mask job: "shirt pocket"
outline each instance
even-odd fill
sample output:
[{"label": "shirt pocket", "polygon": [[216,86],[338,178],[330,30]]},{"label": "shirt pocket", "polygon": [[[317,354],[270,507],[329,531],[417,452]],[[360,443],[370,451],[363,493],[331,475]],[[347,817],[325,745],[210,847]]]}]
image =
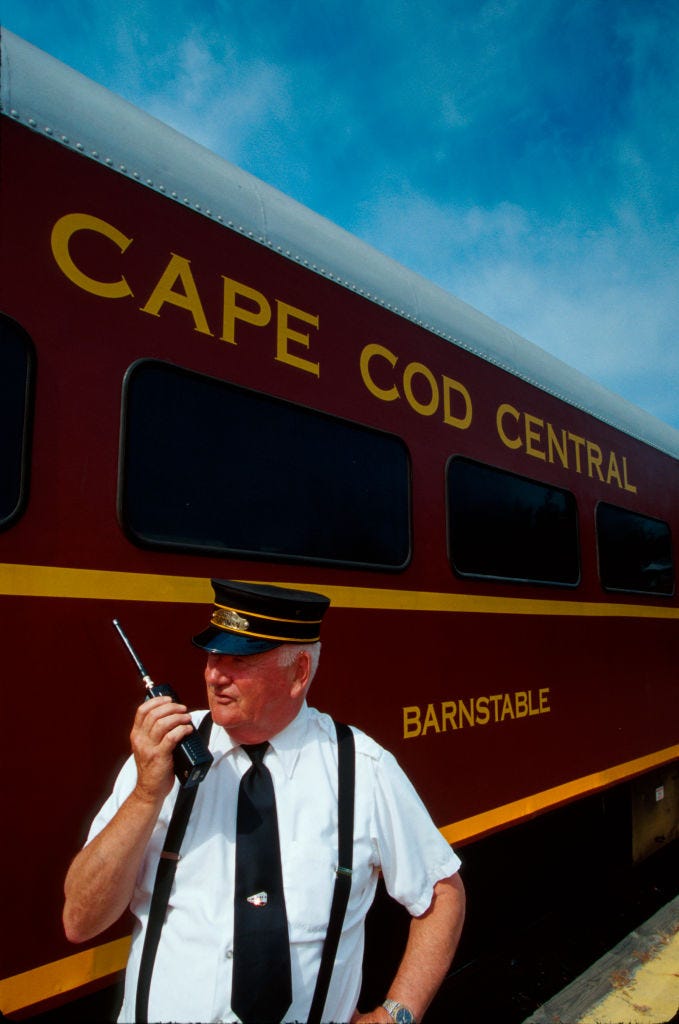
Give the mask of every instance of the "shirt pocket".
[{"label": "shirt pocket", "polygon": [[287,915],[291,941],[317,938],[324,935],[328,925],[336,872],[336,852],[325,848],[321,844],[295,841],[288,846],[284,866],[284,884]]}]

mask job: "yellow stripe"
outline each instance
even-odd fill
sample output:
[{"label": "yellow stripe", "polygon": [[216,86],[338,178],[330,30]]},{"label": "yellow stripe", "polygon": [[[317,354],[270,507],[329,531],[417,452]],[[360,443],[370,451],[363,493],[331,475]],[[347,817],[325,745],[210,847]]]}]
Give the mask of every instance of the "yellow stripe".
[{"label": "yellow stripe", "polygon": [[[505,826],[578,797],[595,791],[679,758],[679,744],[651,754],[581,778],[440,828],[441,835],[452,845],[473,839],[501,826]],[[0,1007],[5,1014],[33,1005],[50,997],[82,986],[125,968],[131,937],[126,937],[0,981]]]},{"label": "yellow stripe", "polygon": [[538,813],[612,785],[679,758],[679,745],[675,745],[646,756],[570,781],[566,783],[440,828],[441,833],[451,845],[471,840],[488,832],[532,816]]},{"label": "yellow stripe", "polygon": [[[679,608],[669,605],[571,601],[556,599],[509,598],[467,594],[336,586],[278,582],[278,585],[313,590],[327,595],[335,607],[359,609],[553,616],[679,619]],[[45,566],[0,563],[0,595],[184,603],[213,605],[213,594],[208,580],[204,578]]]},{"label": "yellow stripe", "polygon": [[250,611],[223,605],[215,602],[215,607],[223,610],[232,612],[241,617],[257,618],[267,622],[279,622],[291,624],[316,625],[320,625],[320,619],[318,616],[311,620],[295,619],[283,618],[267,614],[265,615]]},{"label": "yellow stripe", "polygon": [[131,936],[125,937],[19,974],[0,980],[0,1008],[4,1014],[10,1013],[79,987],[91,981],[111,975],[125,967],[130,946]]},{"label": "yellow stripe", "polygon": [[[272,617],[267,617],[253,613],[241,611],[221,605],[216,605],[211,618],[211,625],[217,629],[240,636],[282,642],[288,642],[300,644],[313,643],[319,641],[320,620],[294,620]],[[276,623],[284,623],[297,626],[314,625],[313,636],[296,636],[292,635],[282,636],[285,630],[275,626]],[[277,629],[276,633],[272,634],[260,631],[266,626]],[[259,623],[252,623],[252,618],[259,619]],[[258,626],[257,630],[249,628],[251,625]],[[209,641],[202,645],[209,649]],[[246,613],[250,617],[246,619],[243,617]],[[231,614],[223,615],[222,611]]]},{"label": "yellow stripe", "polygon": [[57,567],[0,563],[0,595],[21,596],[166,602],[196,603],[213,604],[213,595],[209,580],[202,578]]}]

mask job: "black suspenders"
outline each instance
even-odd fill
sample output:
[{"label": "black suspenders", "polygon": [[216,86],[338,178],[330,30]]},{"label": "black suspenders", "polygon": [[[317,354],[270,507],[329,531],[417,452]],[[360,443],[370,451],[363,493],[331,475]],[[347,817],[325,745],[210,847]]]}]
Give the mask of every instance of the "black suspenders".
[{"label": "black suspenders", "polygon": [[[188,789],[180,788],[176,800],[158,865],[142,952],[136,996],[135,1021],[139,1024],[147,1024],[149,991],[156,953],[179,857],[179,852],[196,795],[198,786],[194,786]],[[212,715],[208,712],[201,721],[198,731],[207,747],[212,723]]]},{"label": "black suspenders", "polygon": [[319,972],[307,1024],[319,1024],[324,1007],[351,887],[353,860],[355,765],[354,737],[351,728],[341,723],[335,722],[338,741],[338,863],[329,922],[324,943]]},{"label": "black suspenders", "polygon": [[[348,726],[335,722],[338,741],[338,864],[330,916],[315,990],[307,1024],[319,1024],[325,1003],[350,892],[353,860],[354,793],[355,787],[355,754],[353,733]],[[135,1021],[139,1024],[147,1024],[149,991],[155,958],[182,842],[198,787],[187,790],[180,789],[176,801],[158,866],[142,953],[137,987]],[[207,746],[212,722],[209,712],[203,719],[198,729]]]}]

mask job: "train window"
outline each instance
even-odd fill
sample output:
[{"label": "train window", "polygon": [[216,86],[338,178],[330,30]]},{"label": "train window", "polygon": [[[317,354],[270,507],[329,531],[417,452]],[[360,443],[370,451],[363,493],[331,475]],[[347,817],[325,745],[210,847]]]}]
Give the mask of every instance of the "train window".
[{"label": "train window", "polygon": [[135,542],[144,545],[292,561],[307,561],[398,570],[404,568],[410,558],[410,460],[405,444],[397,437],[159,361],[143,360],[129,368],[124,382],[119,509],[121,523]]},{"label": "train window", "polygon": [[24,330],[13,320],[0,313],[0,435],[3,443],[0,447],[0,529],[8,528],[21,514],[27,502],[30,467],[30,431],[32,412],[35,369],[35,357],[32,342]]},{"label": "train window", "polygon": [[670,528],[665,522],[601,502],[596,508],[596,520],[600,578],[604,588],[610,590],[652,594],[662,596],[671,596],[674,591],[674,572]]},{"label": "train window", "polygon": [[575,499],[571,492],[461,457],[449,460],[447,475],[448,531],[449,556],[453,568],[460,576],[572,586],[577,585],[580,577],[577,511]]}]

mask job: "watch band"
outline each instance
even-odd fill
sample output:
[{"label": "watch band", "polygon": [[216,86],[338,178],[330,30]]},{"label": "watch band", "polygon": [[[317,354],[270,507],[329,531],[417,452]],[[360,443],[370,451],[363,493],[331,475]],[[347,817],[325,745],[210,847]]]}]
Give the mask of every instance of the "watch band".
[{"label": "watch band", "polygon": [[390,1015],[396,1024],[417,1024],[416,1019],[412,1012],[404,1004],[392,999],[385,999],[382,1005]]}]

